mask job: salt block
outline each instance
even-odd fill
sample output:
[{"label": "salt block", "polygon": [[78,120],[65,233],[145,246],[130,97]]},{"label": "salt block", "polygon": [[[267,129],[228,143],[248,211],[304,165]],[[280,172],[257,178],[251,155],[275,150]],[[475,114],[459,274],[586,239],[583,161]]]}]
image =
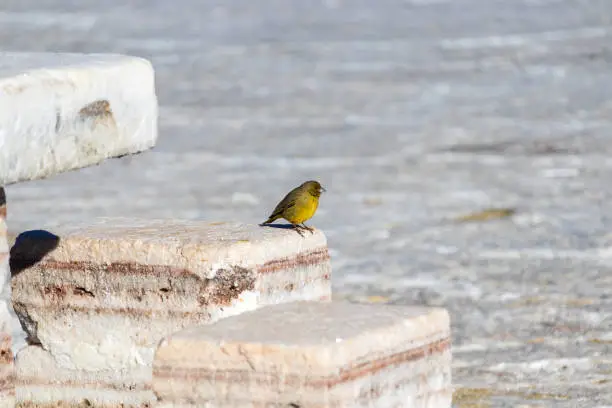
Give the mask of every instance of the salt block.
[{"label": "salt block", "polygon": [[146,367],[136,370],[117,372],[110,370],[71,370],[60,367],[51,354],[38,346],[27,346],[17,353],[16,362],[17,371],[16,398],[18,407],[126,407],[150,407],[151,394],[150,375],[151,369]]},{"label": "salt block", "polygon": [[143,151],[153,146],[157,138],[157,126],[158,106],[155,91],[153,68],[147,60],[119,55],[85,54],[23,53],[0,52],[0,153],[0,185],[47,177],[54,174],[99,163],[107,158]]},{"label": "salt block", "polygon": [[0,186],[0,408],[9,407],[14,407],[14,384],[13,361],[13,354],[11,348],[11,318],[9,313],[10,297],[10,290],[9,279],[10,275],[8,259],[8,254],[7,231],[5,219],[7,214],[6,207],[6,197],[4,189]]},{"label": "salt block", "polygon": [[156,352],[153,371],[153,387],[158,399],[157,407],[422,407],[450,408],[452,399],[451,380],[451,345],[448,313],[444,309],[335,302],[331,303],[299,302],[291,304],[271,306],[220,321],[212,325],[190,328],[165,338]]},{"label": "salt block", "polygon": [[[32,343],[42,345],[59,369],[90,372],[141,376],[141,389],[154,399],[150,386],[151,367],[156,346],[163,337],[189,326],[209,323],[266,305],[305,300],[329,301],[331,297],[330,262],[325,235],[319,231],[301,236],[293,230],[234,223],[214,223],[199,221],[164,220],[101,219],[87,224],[67,227],[61,231],[32,231],[19,235],[11,251],[13,306]],[[42,384],[59,384],[43,370],[31,386],[17,378],[24,395],[36,395]],[[125,377],[115,377],[116,384]]]}]

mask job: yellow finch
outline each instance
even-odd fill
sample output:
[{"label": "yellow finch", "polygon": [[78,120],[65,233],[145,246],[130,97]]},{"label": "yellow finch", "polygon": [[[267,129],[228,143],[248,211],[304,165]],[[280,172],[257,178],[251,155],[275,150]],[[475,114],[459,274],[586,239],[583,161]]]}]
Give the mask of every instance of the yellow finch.
[{"label": "yellow finch", "polygon": [[304,222],[312,217],[315,213],[318,207],[319,198],[322,192],[326,191],[318,181],[307,181],[302,184],[291,191],[280,201],[266,221],[260,225],[264,225],[272,222],[280,218],[283,218],[291,223],[294,229],[301,235],[303,229],[313,232],[312,228],[305,225]]}]

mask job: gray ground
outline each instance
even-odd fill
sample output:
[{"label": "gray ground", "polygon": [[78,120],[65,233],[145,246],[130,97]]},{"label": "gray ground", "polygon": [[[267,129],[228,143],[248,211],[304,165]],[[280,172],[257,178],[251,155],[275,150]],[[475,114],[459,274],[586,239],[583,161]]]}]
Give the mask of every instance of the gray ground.
[{"label": "gray ground", "polygon": [[[336,296],[408,304],[444,305],[453,318],[455,403],[458,407],[521,406],[570,407],[612,406],[612,49],[612,0],[494,0],[260,1],[138,0],[126,3],[120,0],[4,0],[0,6],[0,48],[11,50],[127,53],[151,59],[157,71],[161,134],[157,149],[135,157],[109,161],[101,166],[8,188],[9,222],[14,231],[69,222],[103,215],[195,218],[261,222],[283,194],[304,179],[317,178],[329,189],[312,224],[326,231],[332,251]],[[452,218],[490,207],[516,207],[514,217],[484,222],[456,223]]]}]

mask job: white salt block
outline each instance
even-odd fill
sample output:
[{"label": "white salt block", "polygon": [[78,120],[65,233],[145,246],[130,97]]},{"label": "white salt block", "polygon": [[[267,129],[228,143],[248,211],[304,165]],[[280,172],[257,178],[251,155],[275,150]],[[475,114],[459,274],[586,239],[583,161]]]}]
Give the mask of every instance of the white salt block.
[{"label": "white salt block", "polygon": [[449,315],[444,309],[370,304],[298,302],[293,304],[271,306],[229,318],[208,326],[193,327],[171,335],[162,341],[155,355],[153,387],[158,399],[158,407],[322,407],[410,407],[447,408],[451,406],[451,345]]},{"label": "white salt block", "polygon": [[157,138],[157,122],[158,108],[154,82],[154,72],[150,63],[144,59],[119,55],[83,54],[22,53],[0,52],[0,186],[20,181],[44,178],[65,171],[97,164],[107,158],[143,151],[153,146]]}]

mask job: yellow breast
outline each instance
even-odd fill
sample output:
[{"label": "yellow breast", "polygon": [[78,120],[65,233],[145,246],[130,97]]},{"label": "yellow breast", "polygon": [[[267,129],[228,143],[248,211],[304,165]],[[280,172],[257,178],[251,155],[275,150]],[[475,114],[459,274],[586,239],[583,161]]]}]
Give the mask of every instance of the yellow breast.
[{"label": "yellow breast", "polygon": [[286,211],[284,218],[292,223],[299,224],[304,222],[312,217],[316,211],[318,206],[318,197],[315,197],[309,194],[305,194],[296,201],[295,205]]}]

